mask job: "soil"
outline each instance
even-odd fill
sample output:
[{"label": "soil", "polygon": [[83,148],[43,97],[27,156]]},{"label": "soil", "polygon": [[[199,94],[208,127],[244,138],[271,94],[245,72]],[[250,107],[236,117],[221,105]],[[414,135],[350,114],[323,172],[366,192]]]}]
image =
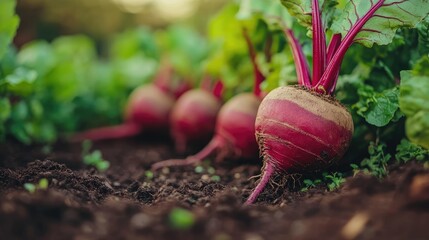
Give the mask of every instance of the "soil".
[{"label": "soil", "polygon": [[[99,172],[93,167],[82,164],[81,144],[57,143],[50,153],[44,153],[42,146],[25,146],[11,142],[0,146],[0,239],[7,239],[171,239],[209,239],[218,240],[241,239],[253,240],[270,239],[429,239],[429,171],[421,164],[414,162],[401,165],[390,165],[388,177],[382,180],[363,174],[347,177],[346,181],[338,190],[328,191],[323,185],[301,192],[301,178],[296,175],[287,179],[277,178],[263,193],[256,204],[246,207],[241,205],[256,183],[261,165],[259,161],[235,161],[220,163],[204,163],[202,168],[189,167],[165,168],[151,175],[147,172],[152,163],[175,156],[172,145],[157,139],[151,141],[136,138],[132,139],[96,142],[92,148],[102,151],[104,158],[110,162],[110,168],[104,172]],[[195,221],[187,226],[175,226],[170,217],[175,208],[184,208],[192,213]],[[38,189],[32,193],[23,188],[25,183],[36,183],[44,177],[50,182],[47,189]]]}]

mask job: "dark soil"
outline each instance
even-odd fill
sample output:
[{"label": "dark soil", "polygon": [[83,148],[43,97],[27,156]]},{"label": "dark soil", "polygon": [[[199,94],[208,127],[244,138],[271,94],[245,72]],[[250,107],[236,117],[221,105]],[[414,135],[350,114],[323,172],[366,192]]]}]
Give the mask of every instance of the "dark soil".
[{"label": "dark soil", "polygon": [[[337,190],[329,192],[322,186],[302,192],[298,176],[290,177],[286,183],[278,184],[274,183],[261,195],[255,206],[243,207],[242,203],[258,179],[250,177],[259,174],[260,164],[243,161],[209,165],[205,163],[201,172],[192,167],[170,168],[154,173],[153,178],[146,172],[152,163],[175,156],[170,144],[160,142],[152,143],[138,139],[97,142],[92,149],[99,149],[112,166],[103,173],[82,163],[81,145],[58,143],[50,154],[43,154],[39,146],[26,147],[13,143],[0,146],[0,239],[211,239],[215,240],[244,239],[252,240],[269,239],[429,239],[429,171],[420,164],[413,162],[403,165],[390,166],[389,176],[383,180],[361,174],[350,178]],[[186,208],[194,214],[195,223],[188,228],[174,227],[169,218],[172,208]],[[40,189],[31,194],[22,186],[26,183],[36,183],[44,177],[50,182],[47,190]]]}]

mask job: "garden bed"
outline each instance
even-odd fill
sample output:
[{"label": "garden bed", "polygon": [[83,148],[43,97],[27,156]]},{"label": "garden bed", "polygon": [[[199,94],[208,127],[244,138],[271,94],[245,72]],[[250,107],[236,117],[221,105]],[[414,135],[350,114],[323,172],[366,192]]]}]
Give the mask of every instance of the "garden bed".
[{"label": "garden bed", "polygon": [[[361,174],[347,178],[345,183],[338,189],[330,192],[321,186],[301,192],[299,176],[290,177],[285,186],[273,184],[266,189],[254,206],[243,207],[242,203],[255,185],[256,178],[251,178],[260,173],[260,163],[238,161],[219,164],[205,165],[201,168],[187,167],[165,169],[152,175],[147,171],[152,163],[175,156],[171,144],[157,140],[152,142],[136,138],[132,139],[94,143],[93,148],[101,150],[103,157],[112,164],[107,171],[100,173],[94,168],[82,164],[81,144],[57,143],[50,154],[43,154],[40,147],[26,147],[16,143],[9,143],[0,147],[0,232],[3,239],[213,239],[217,240],[230,239],[405,239],[428,239],[427,224],[429,220],[429,202],[426,195],[410,195],[410,187],[413,181],[421,176],[429,176],[429,170],[414,162],[403,165],[391,165],[388,177],[382,180]],[[186,209],[193,213],[195,222],[187,227],[173,226],[170,213],[177,208]],[[49,181],[49,188],[30,193],[22,186],[26,183],[36,183],[44,177]]]}]

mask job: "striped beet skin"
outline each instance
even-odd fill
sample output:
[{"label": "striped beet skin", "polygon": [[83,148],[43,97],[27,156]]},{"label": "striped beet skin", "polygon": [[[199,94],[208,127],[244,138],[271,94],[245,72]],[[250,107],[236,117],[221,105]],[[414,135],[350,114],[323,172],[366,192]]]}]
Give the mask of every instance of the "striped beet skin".
[{"label": "striped beet skin", "polygon": [[219,113],[216,126],[216,134],[220,136],[231,149],[232,147],[233,153],[229,155],[234,158],[253,158],[258,155],[258,145],[254,138],[256,115],[261,102],[260,98],[250,93],[243,93],[236,96],[226,103]]},{"label": "striped beet skin", "polygon": [[271,164],[278,170],[293,171],[313,170],[322,168],[336,161],[343,156],[349,145],[353,132],[353,123],[350,113],[341,105],[335,101],[308,91],[301,88],[288,86],[275,89],[266,96],[260,105],[255,125],[256,135],[259,145],[261,153],[265,160]]},{"label": "striped beet skin", "polygon": [[170,119],[171,134],[175,143],[176,151],[183,154],[186,150],[188,144],[193,144],[203,142],[208,142],[213,135],[215,128],[217,115],[221,107],[221,101],[208,91],[200,89],[193,89],[183,94],[177,101],[172,109]]}]

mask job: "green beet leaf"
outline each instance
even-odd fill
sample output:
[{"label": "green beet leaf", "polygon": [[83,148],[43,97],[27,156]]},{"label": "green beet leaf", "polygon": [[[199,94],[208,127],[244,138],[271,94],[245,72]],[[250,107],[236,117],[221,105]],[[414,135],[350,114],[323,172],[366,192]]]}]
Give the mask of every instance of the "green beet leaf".
[{"label": "green beet leaf", "polygon": [[[311,0],[281,0],[281,2],[288,10],[291,15],[295,17],[300,24],[308,29],[308,35],[311,35],[312,27],[312,5]],[[322,17],[322,21],[325,29],[329,27],[334,17],[337,10],[335,7],[338,3],[336,0],[319,0],[319,6],[321,6]]]},{"label": "green beet leaf", "polygon": [[412,143],[406,139],[402,139],[400,143],[396,148],[396,152],[395,156],[396,160],[400,162],[404,162],[404,163],[409,161],[415,159],[419,161],[426,160],[429,155],[429,151],[424,149],[423,148]]},{"label": "green beet leaf", "polygon": [[386,126],[394,117],[397,110],[399,106],[398,101],[398,97],[399,91],[396,87],[385,91],[381,94],[375,96],[374,101],[370,104],[365,118],[367,122],[378,127]]},{"label": "green beet leaf", "polygon": [[[400,1],[396,0],[385,0],[381,7],[375,12],[373,16],[363,27],[354,39],[355,42],[358,42],[368,47],[372,47],[374,43],[381,45],[387,44],[391,42],[397,29],[403,27],[413,28],[424,18],[429,14],[429,0],[404,0]],[[343,37],[351,30],[352,24],[354,25],[359,20],[372,8],[377,4],[381,2],[381,0],[376,1],[362,0],[350,0],[341,15],[334,22],[331,29],[336,33],[341,33]]]},{"label": "green beet leaf", "polygon": [[353,106],[353,108],[357,109],[357,113],[361,116],[365,118],[368,123],[378,127],[382,127],[386,125],[393,120],[397,111],[399,106],[398,101],[399,90],[396,88],[388,89],[380,93],[376,93],[371,86],[367,86],[362,88],[358,89],[358,94],[360,97],[360,101]]},{"label": "green beet leaf", "polygon": [[245,0],[241,3],[239,12],[237,14],[237,19],[242,20],[247,20],[256,18],[260,18],[267,23],[269,28],[274,29],[278,29],[283,30],[285,25],[289,25],[293,23],[293,19],[286,9],[282,7],[280,1],[271,1],[249,0]]}]

